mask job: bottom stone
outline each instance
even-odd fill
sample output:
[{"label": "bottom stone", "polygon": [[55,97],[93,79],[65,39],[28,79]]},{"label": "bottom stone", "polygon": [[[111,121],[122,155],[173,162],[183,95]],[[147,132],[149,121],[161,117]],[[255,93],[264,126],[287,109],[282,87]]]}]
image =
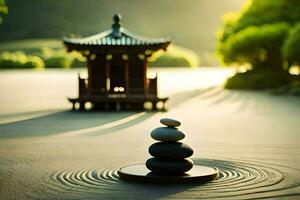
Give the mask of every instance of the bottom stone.
[{"label": "bottom stone", "polygon": [[134,164],[136,165],[132,165],[124,167],[118,170],[118,174],[120,177],[122,179],[130,181],[142,182],[157,183],[188,183],[190,182],[203,183],[211,181],[217,178],[219,173],[219,169],[205,166],[196,165],[189,171],[188,172],[181,175],[167,175],[169,176],[159,175],[155,174],[146,168],[145,164]]},{"label": "bottom stone", "polygon": [[188,171],[193,168],[193,164],[192,160],[188,159],[182,159],[178,160],[172,159],[163,159],[155,158],[151,158],[146,161],[146,167],[151,171],[154,173],[156,173],[162,175],[175,175],[182,174]]}]

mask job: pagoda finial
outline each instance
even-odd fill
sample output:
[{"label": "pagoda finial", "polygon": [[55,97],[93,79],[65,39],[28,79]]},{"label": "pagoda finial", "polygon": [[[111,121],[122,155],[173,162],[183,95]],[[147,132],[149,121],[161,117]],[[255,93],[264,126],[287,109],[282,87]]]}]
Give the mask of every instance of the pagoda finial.
[{"label": "pagoda finial", "polygon": [[121,13],[120,15],[119,13],[114,15],[113,19],[115,23],[119,23],[122,19]]},{"label": "pagoda finial", "polygon": [[121,31],[120,33],[121,24],[120,22],[122,18],[121,14],[116,14],[115,16],[114,14],[113,21],[114,19],[114,24],[112,26],[112,34],[114,38],[120,38],[122,35]]}]

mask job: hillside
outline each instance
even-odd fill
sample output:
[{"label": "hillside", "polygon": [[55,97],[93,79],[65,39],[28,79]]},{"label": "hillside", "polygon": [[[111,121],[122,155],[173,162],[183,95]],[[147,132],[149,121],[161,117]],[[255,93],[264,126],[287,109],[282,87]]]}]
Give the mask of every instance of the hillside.
[{"label": "hillside", "polygon": [[214,47],[214,35],[221,23],[220,17],[226,12],[236,10],[245,2],[241,0],[190,0],[186,1],[180,0],[153,0],[149,1],[131,0],[112,0],[108,1],[102,0],[91,0],[87,1],[81,0],[62,0],[58,1],[48,0],[28,0],[24,1],[16,0],[7,1],[9,9],[9,14],[5,17],[4,22],[0,27],[0,41],[34,38],[60,38],[64,35],[74,34],[85,36],[107,29],[111,26],[111,16],[117,12],[123,14],[123,23],[128,29],[143,35],[153,37],[166,36],[170,36],[175,43],[191,49],[203,55],[213,51]]}]

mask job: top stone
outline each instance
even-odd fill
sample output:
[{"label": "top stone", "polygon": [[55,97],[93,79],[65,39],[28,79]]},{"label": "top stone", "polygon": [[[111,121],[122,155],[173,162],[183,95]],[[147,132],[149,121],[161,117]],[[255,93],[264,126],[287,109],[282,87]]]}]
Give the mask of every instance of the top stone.
[{"label": "top stone", "polygon": [[181,125],[181,122],[177,120],[170,118],[162,118],[161,120],[160,118],[160,123],[169,127],[177,127]]}]

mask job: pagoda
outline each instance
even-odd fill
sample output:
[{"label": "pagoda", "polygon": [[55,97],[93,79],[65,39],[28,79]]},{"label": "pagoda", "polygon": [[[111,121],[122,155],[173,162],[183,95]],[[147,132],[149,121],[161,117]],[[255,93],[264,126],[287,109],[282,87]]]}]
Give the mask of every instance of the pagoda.
[{"label": "pagoda", "polygon": [[73,106],[73,110],[79,109],[86,110],[86,103],[90,103],[94,109],[107,110],[143,110],[146,102],[151,103],[153,110],[156,110],[158,102],[162,104],[162,109],[165,109],[165,103],[168,99],[167,97],[163,98],[158,98],[157,85],[157,74],[155,78],[147,78],[147,60],[153,53],[161,49],[166,50],[171,41],[166,38],[162,38],[154,39],[136,35],[122,27],[121,20],[121,15],[118,14],[113,17],[114,22],[111,29],[89,37],[81,38],[63,38],[66,47],[68,52],[75,51],[79,52],[86,57],[87,63],[86,63],[88,75],[87,79],[82,78],[78,74],[79,86],[79,94],[78,98],[68,98]]}]

